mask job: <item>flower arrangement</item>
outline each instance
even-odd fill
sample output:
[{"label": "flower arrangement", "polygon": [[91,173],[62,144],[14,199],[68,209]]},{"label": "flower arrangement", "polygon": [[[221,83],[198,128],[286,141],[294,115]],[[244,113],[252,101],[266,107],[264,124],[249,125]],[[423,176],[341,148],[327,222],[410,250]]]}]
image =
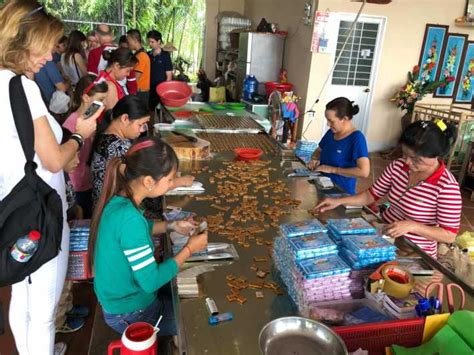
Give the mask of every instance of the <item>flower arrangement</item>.
[{"label": "flower arrangement", "polygon": [[449,83],[454,81],[454,76],[447,76],[439,81],[433,82],[426,80],[426,76],[419,78],[420,69],[418,66],[414,66],[411,72],[408,72],[408,80],[406,84],[398,90],[391,100],[393,102],[402,110],[407,110],[409,113],[412,112],[417,101],[422,99],[427,94],[433,93],[438,87],[445,87]]},{"label": "flower arrangement", "polygon": [[428,81],[430,78],[432,71],[436,65],[437,59],[437,41],[436,37],[435,37],[428,52],[428,55],[425,62],[422,66],[422,70],[421,74],[422,80]]},{"label": "flower arrangement", "polygon": [[471,86],[472,78],[474,74],[474,59],[471,59],[468,65],[468,67],[462,78],[462,88],[463,98],[469,97],[468,96],[471,91]]}]

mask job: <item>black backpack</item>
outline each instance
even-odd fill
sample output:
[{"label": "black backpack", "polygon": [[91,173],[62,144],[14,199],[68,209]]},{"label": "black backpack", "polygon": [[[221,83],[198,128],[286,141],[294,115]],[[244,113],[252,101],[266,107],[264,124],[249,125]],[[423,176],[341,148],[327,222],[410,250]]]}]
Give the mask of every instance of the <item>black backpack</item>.
[{"label": "black backpack", "polygon": [[[25,175],[12,190],[0,203],[0,287],[20,282],[44,264],[58,255],[61,246],[63,223],[63,209],[61,199],[57,192],[41,179],[36,172],[37,165],[34,161],[34,130],[32,118],[27,99],[23,88],[21,76],[14,76],[9,83],[9,92],[12,112],[21,145],[27,161],[24,168]],[[21,263],[13,259],[10,253],[12,247],[20,237],[27,235],[32,229],[41,232],[38,249],[29,261],[25,263]],[[9,154],[5,151],[0,154]]]}]

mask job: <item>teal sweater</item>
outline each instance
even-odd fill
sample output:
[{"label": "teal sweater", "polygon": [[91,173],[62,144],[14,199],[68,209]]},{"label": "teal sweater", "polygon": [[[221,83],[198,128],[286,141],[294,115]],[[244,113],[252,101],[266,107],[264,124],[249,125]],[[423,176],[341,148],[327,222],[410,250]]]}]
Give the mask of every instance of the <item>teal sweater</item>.
[{"label": "teal sweater", "polygon": [[105,207],[100,221],[95,248],[95,275],[94,288],[99,301],[107,313],[118,314],[128,313],[145,308],[154,301],[158,289],[178,274],[178,266],[173,258],[159,264],[154,260],[154,247],[151,237],[151,231],[154,223],[145,219],[142,211],[137,210],[129,199],[115,195]]}]

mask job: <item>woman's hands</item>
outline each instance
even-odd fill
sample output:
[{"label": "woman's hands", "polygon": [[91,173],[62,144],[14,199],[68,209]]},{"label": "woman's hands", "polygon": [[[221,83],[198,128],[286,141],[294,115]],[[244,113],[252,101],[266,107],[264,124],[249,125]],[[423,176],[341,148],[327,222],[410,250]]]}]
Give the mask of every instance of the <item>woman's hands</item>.
[{"label": "woman's hands", "polygon": [[325,165],[319,165],[314,169],[318,172],[326,173],[331,174],[336,174],[336,170],[337,168],[331,166]]},{"label": "woman's hands", "polygon": [[414,233],[418,225],[419,224],[413,221],[409,221],[405,220],[406,221],[400,221],[394,222],[385,226],[382,230],[382,234],[383,233],[393,238],[397,238],[411,232]]},{"label": "woman's hands", "polygon": [[311,159],[307,164],[308,169],[313,170],[314,170],[319,166],[320,162],[318,159]]},{"label": "woman's hands", "polygon": [[77,118],[75,134],[76,133],[80,135],[85,139],[91,136],[96,131],[97,125],[97,120],[100,116],[104,110],[104,106],[103,106],[97,110],[95,114],[88,118],[86,118],[82,115]]},{"label": "woman's hands", "polygon": [[342,204],[342,203],[341,199],[327,198],[323,200],[313,208],[317,212],[322,212],[320,213],[336,208]]},{"label": "woman's hands", "polygon": [[190,250],[192,254],[203,250],[207,248],[208,242],[208,234],[207,230],[201,233],[190,237],[186,245]]},{"label": "woman's hands", "polygon": [[178,233],[186,236],[192,234],[195,229],[196,225],[193,219],[190,219],[186,220],[176,221],[169,224],[169,228]]}]

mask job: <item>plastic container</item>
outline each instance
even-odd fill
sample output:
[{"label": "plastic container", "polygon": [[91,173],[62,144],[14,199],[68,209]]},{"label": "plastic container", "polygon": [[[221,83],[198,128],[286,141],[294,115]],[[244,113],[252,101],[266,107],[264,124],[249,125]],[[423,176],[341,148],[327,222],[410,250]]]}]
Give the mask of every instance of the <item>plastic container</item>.
[{"label": "plastic container", "polygon": [[195,112],[188,110],[180,110],[173,113],[175,117],[183,119],[190,118],[194,116]]},{"label": "plastic container", "polygon": [[278,91],[282,93],[282,94],[285,92],[292,91],[293,87],[293,84],[289,83],[268,82],[267,82],[265,83],[265,87],[266,95],[269,96],[274,91]]},{"label": "plastic container", "polygon": [[244,81],[243,96],[244,100],[252,100],[254,93],[255,95],[258,91],[258,82],[254,75],[249,75]]},{"label": "plastic container", "polygon": [[394,344],[407,347],[412,347],[419,346],[422,342],[424,328],[425,318],[414,318],[416,319],[401,320],[364,324],[351,326],[333,327],[332,330],[336,332],[343,340],[349,352],[353,352],[360,348],[368,350],[371,355],[385,354],[385,348]]},{"label": "plastic container", "polygon": [[38,249],[39,241],[41,237],[41,233],[35,230],[31,230],[26,236],[20,237],[11,249],[10,253],[13,259],[21,263],[25,263],[28,262]]},{"label": "plastic container", "polygon": [[242,160],[255,160],[259,159],[263,152],[261,149],[253,148],[237,148],[233,150],[237,155],[237,159]]},{"label": "plastic container", "polygon": [[166,106],[175,107],[180,107],[185,105],[188,101],[192,93],[192,90],[187,83],[179,81],[165,81],[157,86],[156,91],[160,98],[162,104]]}]

